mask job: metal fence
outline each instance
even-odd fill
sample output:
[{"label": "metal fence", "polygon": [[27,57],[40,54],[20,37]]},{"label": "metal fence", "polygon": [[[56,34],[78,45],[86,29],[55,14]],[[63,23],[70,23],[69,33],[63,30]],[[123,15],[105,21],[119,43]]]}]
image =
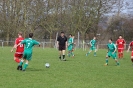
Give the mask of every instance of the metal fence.
[{"label": "metal fence", "polygon": [[[40,42],[43,49],[48,48],[56,48],[56,40],[54,39],[48,40],[44,39],[46,40],[39,40],[38,38],[39,43]],[[89,40],[85,42],[81,40],[79,41],[75,40],[76,45],[75,43],[75,49],[83,49],[84,51],[89,49],[90,45],[88,44]],[[14,41],[1,41],[0,39],[0,47],[4,48],[5,47],[12,47],[14,45]],[[107,49],[107,44],[108,42],[105,43],[105,40],[103,44],[103,42],[97,43],[97,49]],[[129,44],[126,44],[125,48],[126,50]]]}]

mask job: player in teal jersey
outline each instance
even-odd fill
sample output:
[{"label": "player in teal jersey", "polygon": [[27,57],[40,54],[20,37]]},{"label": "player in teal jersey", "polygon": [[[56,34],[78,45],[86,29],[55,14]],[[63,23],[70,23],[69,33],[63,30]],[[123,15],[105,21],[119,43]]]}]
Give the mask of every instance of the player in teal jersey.
[{"label": "player in teal jersey", "polygon": [[117,49],[116,45],[112,42],[112,39],[109,39],[109,42],[107,46],[108,47],[108,51],[106,57],[106,61],[105,66],[109,65],[108,64],[108,58],[111,57],[116,61],[117,65],[119,65],[119,63],[117,59],[117,52],[116,54]]},{"label": "player in teal jersey", "polygon": [[96,56],[96,50],[97,52],[96,45],[96,37],[95,37],[90,41],[90,45],[91,45],[89,52],[85,55],[88,56],[94,49],[94,56]]},{"label": "player in teal jersey", "polygon": [[73,52],[74,42],[74,36],[73,38],[72,34],[69,35],[68,46],[68,54],[69,58],[71,55],[74,56]]},{"label": "player in teal jersey", "polygon": [[[30,33],[29,36],[30,37],[24,40],[16,46],[20,46],[18,45],[23,44],[25,45],[23,56],[23,59],[21,61],[18,66],[19,70],[25,71],[28,65],[28,64],[32,57],[33,46],[35,45],[39,45],[40,47],[40,43],[35,40],[32,39],[33,35],[33,33]],[[22,69],[22,67],[24,60],[25,62],[25,63],[23,67]]]}]

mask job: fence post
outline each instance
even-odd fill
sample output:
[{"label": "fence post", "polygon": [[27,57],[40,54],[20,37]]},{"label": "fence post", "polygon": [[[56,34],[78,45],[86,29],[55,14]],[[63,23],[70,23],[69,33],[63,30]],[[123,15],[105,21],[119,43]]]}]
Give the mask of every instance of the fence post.
[{"label": "fence post", "polygon": [[79,37],[80,35],[78,31],[78,49],[79,47],[79,42],[80,44],[79,40]]},{"label": "fence post", "polygon": [[3,40],[2,42],[2,49],[3,47]]},{"label": "fence post", "polygon": [[43,43],[43,50],[44,48],[44,41]]}]

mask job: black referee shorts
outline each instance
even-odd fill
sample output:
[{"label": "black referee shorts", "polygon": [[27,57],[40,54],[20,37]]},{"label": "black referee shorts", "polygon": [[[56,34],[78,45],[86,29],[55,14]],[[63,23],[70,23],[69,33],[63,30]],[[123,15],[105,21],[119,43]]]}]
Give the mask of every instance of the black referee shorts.
[{"label": "black referee shorts", "polygon": [[59,51],[66,50],[66,46],[64,45],[59,45]]}]

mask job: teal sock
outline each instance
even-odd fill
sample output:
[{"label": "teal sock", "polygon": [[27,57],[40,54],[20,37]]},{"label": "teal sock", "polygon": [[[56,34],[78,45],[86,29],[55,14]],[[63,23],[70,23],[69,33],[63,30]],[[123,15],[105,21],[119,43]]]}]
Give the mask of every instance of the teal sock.
[{"label": "teal sock", "polygon": [[29,64],[25,63],[23,69],[24,70],[29,66],[27,65]]},{"label": "teal sock", "polygon": [[70,58],[71,53],[69,51],[68,55]]},{"label": "teal sock", "polygon": [[74,55],[72,51],[71,53],[72,57]]},{"label": "teal sock", "polygon": [[19,66],[22,66],[23,64],[22,60],[21,62],[20,60]]},{"label": "teal sock", "polygon": [[118,65],[120,65],[118,61],[117,64]]},{"label": "teal sock", "polygon": [[96,56],[96,52],[94,52],[94,56]]},{"label": "teal sock", "polygon": [[108,64],[108,59],[106,59],[106,63]]},{"label": "teal sock", "polygon": [[88,51],[87,55],[91,54],[89,53]]}]

